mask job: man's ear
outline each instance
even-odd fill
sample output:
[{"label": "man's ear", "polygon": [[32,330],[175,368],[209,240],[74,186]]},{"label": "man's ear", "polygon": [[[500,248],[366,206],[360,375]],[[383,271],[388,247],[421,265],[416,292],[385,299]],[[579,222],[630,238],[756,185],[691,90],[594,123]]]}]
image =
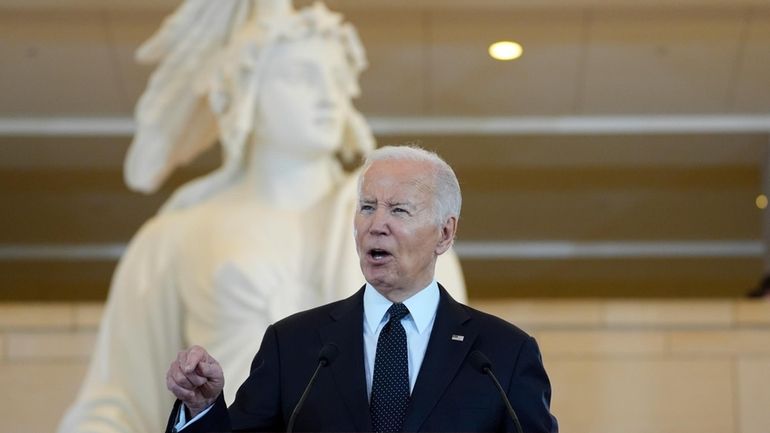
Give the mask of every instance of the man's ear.
[{"label": "man's ear", "polygon": [[440,231],[440,237],[439,241],[436,246],[435,251],[436,255],[440,255],[447,251],[452,245],[456,234],[457,228],[457,219],[455,216],[451,216],[439,227]]}]

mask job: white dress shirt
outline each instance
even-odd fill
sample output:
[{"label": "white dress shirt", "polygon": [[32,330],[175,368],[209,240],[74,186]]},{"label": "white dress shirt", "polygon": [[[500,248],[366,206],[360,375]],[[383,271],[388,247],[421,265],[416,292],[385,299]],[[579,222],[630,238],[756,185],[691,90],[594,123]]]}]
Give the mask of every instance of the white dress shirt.
[{"label": "white dress shirt", "polygon": [[[413,389],[428,345],[438,306],[440,295],[437,283],[434,279],[429,285],[403,302],[410,312],[400,320],[405,330],[407,341],[410,394]],[[364,309],[364,354],[367,391],[370,398],[371,392],[377,344],[380,332],[390,319],[387,311],[393,303],[378,292],[374,287],[367,282],[363,299]]]}]

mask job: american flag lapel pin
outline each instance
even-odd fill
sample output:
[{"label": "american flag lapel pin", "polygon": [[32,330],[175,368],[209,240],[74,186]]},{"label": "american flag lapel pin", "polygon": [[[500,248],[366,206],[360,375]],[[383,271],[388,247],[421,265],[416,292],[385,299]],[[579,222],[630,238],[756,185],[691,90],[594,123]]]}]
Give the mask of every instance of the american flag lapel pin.
[{"label": "american flag lapel pin", "polygon": [[453,341],[457,341],[461,342],[464,340],[464,336],[462,335],[453,334],[451,338]]}]

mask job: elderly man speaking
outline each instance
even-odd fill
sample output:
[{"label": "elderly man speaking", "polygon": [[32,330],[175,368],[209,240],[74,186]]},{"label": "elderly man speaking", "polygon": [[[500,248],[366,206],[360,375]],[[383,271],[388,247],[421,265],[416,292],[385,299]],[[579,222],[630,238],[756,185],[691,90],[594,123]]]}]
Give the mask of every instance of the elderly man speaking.
[{"label": "elderly man speaking", "polygon": [[268,327],[247,380],[240,386],[233,404],[228,409],[223,398],[224,378],[220,365],[198,345],[180,353],[167,372],[167,387],[178,399],[169,419],[168,431],[200,432],[219,431],[414,432],[557,432],[557,421],[550,411],[550,386],[535,339],[509,323],[454,301],[433,277],[437,258],[451,247],[456,233],[461,205],[460,187],[452,168],[435,154],[419,148],[397,146],[378,149],[368,157],[359,180],[359,201],[354,221],[355,240],[362,270],[367,283],[352,297],[287,317]]}]

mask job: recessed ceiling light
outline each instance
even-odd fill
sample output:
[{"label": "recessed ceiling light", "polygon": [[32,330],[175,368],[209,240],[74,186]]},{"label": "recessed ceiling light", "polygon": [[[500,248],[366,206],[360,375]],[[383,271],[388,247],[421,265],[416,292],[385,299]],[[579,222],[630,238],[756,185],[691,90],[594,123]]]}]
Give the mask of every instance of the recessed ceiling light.
[{"label": "recessed ceiling light", "polygon": [[768,198],[765,194],[761,194],[759,195],[758,195],[755,201],[756,206],[760,209],[766,209],[768,205]]},{"label": "recessed ceiling light", "polygon": [[497,60],[506,61],[517,59],[522,55],[523,49],[521,45],[512,41],[499,41],[490,45],[488,50],[491,57]]}]

